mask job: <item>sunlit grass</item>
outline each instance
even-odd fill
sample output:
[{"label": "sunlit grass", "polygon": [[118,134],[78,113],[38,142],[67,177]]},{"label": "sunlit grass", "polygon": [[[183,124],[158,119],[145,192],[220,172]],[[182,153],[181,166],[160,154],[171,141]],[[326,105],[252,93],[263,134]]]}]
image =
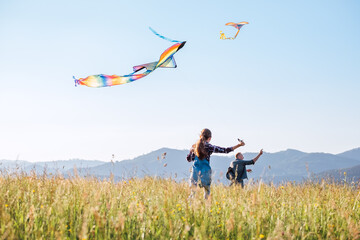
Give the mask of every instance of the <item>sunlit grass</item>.
[{"label": "sunlit grass", "polygon": [[178,183],[170,179],[149,178],[115,182],[111,180],[100,181],[94,178],[75,178],[67,179],[57,176],[51,178],[21,175],[9,175],[3,174],[0,178],[0,239],[200,239],[360,239],[360,189],[353,185],[341,185],[324,183],[314,184],[309,183],[298,185],[289,183],[285,185],[277,186],[254,184],[244,189],[219,185],[212,185],[210,200],[204,200],[201,190],[190,203],[188,199],[190,190],[186,182]]}]

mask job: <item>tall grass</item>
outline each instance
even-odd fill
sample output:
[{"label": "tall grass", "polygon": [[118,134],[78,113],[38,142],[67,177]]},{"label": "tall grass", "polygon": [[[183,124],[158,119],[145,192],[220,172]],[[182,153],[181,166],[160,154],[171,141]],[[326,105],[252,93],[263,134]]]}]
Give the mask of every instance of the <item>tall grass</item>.
[{"label": "tall grass", "polygon": [[310,183],[299,185],[288,183],[282,186],[265,185],[260,183],[248,186],[244,189],[219,185],[212,186],[210,199],[204,201],[201,189],[189,203],[190,190],[186,182],[178,183],[170,179],[147,178],[116,182],[109,180],[100,181],[94,178],[86,178],[74,177],[66,180],[60,176],[45,177],[3,174],[0,178],[0,239],[263,239],[360,239],[360,189],[355,186],[320,183]]}]

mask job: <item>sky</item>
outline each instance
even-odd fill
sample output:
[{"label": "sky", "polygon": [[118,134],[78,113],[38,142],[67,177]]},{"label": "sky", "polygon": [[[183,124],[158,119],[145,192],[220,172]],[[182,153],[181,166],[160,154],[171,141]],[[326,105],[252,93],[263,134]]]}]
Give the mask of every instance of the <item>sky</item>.
[{"label": "sky", "polygon": [[[340,153],[360,146],[360,2],[356,0],[341,1],[319,0],[288,1],[284,0],[228,1],[118,1],[114,0],[96,1],[41,1],[0,0],[0,159],[36,161],[66,160],[76,158],[94,160],[111,161],[113,153],[117,161],[135,157],[163,147],[188,150],[197,139],[202,128],[209,128],[213,135],[211,143],[223,147],[237,145],[237,138],[244,139],[246,144],[241,151],[254,152],[262,148],[267,152],[283,151],[290,148],[306,152]],[[187,42],[183,48],[174,55],[178,67],[174,69],[158,69],[146,77],[129,84],[103,88],[75,87],[72,79],[97,74],[112,74],[123,75],[131,73],[133,66],[158,60],[160,55],[171,43],[155,36],[149,27],[170,38]],[[235,40],[219,40],[221,30],[228,36],[235,35],[236,30],[225,23],[247,21]]]}]

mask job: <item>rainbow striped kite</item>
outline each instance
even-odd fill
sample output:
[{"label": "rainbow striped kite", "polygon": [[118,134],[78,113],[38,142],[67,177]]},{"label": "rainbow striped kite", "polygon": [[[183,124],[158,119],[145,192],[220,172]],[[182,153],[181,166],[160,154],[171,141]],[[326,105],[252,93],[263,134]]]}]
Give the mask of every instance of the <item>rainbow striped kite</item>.
[{"label": "rainbow striped kite", "polygon": [[[179,42],[173,45],[167,49],[161,54],[160,59],[156,62],[149,63],[136,66],[133,67],[133,73],[126,75],[121,76],[115,75],[108,75],[102,74],[96,75],[92,75],[85,78],[81,78],[77,79],[74,77],[75,82],[75,86],[80,85],[84,85],[90,87],[95,87],[95,88],[111,86],[119,85],[132,82],[146,76],[158,68],[176,68],[177,66],[173,55],[185,45],[186,41],[182,41],[184,42]],[[136,73],[141,70],[146,68],[146,71],[142,73]]]},{"label": "rainbow striped kite", "polygon": [[223,32],[221,30],[220,33],[220,39],[225,40],[225,39],[234,40],[237,36],[241,28],[242,27],[246,24],[250,24],[247,22],[240,22],[238,23],[231,22],[224,24],[228,26],[232,26],[239,30],[238,31],[234,37],[227,38]]}]

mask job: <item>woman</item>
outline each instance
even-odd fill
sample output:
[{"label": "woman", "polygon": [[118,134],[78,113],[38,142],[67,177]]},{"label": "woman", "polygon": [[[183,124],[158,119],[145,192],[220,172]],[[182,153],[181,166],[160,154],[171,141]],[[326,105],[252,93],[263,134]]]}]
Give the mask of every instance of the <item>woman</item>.
[{"label": "woman", "polygon": [[212,135],[210,130],[205,128],[201,132],[199,140],[192,147],[189,154],[187,156],[187,161],[189,162],[194,161],[192,168],[190,178],[190,185],[192,189],[192,193],[191,193],[190,197],[193,197],[194,193],[194,189],[198,184],[200,187],[204,187],[204,198],[207,199],[210,194],[211,177],[210,156],[213,153],[228,153],[233,151],[239,147],[246,144],[242,141],[237,145],[232,147],[224,148],[212,145],[209,143],[211,139]]}]

